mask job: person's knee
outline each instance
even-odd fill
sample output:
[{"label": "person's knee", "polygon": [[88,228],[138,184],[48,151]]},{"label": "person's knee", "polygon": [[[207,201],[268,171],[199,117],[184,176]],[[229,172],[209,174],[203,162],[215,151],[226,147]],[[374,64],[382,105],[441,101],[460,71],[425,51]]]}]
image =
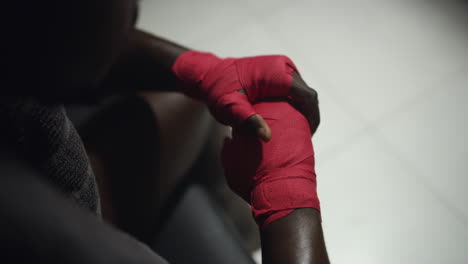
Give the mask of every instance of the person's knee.
[{"label": "person's knee", "polygon": [[152,109],[158,124],[161,147],[161,165],[160,172],[164,174],[174,175],[168,178],[176,179],[180,177],[188,171],[202,151],[205,145],[210,139],[214,125],[214,121],[205,105],[199,102],[179,93],[146,93],[142,95]]}]

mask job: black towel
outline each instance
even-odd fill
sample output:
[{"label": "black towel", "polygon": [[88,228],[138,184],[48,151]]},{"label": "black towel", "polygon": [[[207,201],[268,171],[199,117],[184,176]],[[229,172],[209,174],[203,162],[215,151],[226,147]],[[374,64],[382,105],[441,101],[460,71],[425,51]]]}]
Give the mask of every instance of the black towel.
[{"label": "black towel", "polygon": [[32,98],[0,97],[0,122],[1,126],[0,135],[3,141],[18,151],[35,167],[44,175],[49,182],[57,187],[65,195],[75,201],[81,206],[99,215],[100,213],[99,199],[95,177],[92,171],[83,143],[74,126],[68,118],[64,106],[60,104],[43,104]]}]

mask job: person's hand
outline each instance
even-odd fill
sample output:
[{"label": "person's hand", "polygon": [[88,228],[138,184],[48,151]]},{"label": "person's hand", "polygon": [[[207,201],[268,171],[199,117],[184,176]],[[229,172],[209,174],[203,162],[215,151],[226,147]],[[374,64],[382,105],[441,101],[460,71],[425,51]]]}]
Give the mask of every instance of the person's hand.
[{"label": "person's hand", "polygon": [[[297,72],[293,71],[293,80],[288,101],[307,118],[312,135],[315,133],[320,123],[320,115],[318,97],[316,90],[308,86]],[[260,114],[254,114],[246,120],[244,125],[247,129],[252,131],[265,141],[269,141],[271,138],[271,129]],[[241,90],[241,93],[245,94],[245,91]]]},{"label": "person's hand", "polygon": [[273,132],[273,136],[269,142],[264,142],[257,137],[239,128],[232,129],[232,138],[226,138],[221,153],[222,162],[227,184],[233,191],[251,205],[254,217],[260,227],[264,228],[270,223],[291,213],[293,209],[309,207],[320,210],[316,189],[316,181],[314,153],[308,121],[301,113],[287,102],[257,102],[253,106],[257,113],[265,118],[266,122]]},{"label": "person's hand", "polygon": [[188,51],[179,56],[173,66],[173,72],[183,84],[178,88],[183,92],[188,95],[201,100],[206,103],[214,117],[220,122],[230,126],[250,130],[264,141],[269,141],[272,136],[270,128],[261,115],[257,114],[252,104],[265,101],[287,101],[302,113],[308,120],[312,133],[316,132],[320,119],[318,107],[317,93],[306,85],[300,76],[294,64],[288,57],[281,55],[258,56],[254,57],[221,59],[212,54],[195,51]]}]

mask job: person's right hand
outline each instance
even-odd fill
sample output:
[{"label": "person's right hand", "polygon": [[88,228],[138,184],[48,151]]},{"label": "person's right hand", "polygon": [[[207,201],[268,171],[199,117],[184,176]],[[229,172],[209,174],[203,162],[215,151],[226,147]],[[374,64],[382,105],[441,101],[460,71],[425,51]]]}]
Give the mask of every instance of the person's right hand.
[{"label": "person's right hand", "polygon": [[260,227],[264,228],[272,222],[289,214],[296,208],[303,208],[307,207],[319,210],[320,208],[316,190],[316,179],[314,154],[308,122],[305,117],[287,102],[261,102],[253,105],[255,111],[265,118],[265,122],[271,127],[273,136],[269,142],[265,142],[241,128],[234,128],[232,132],[232,139],[226,139],[222,152],[222,159],[226,180],[231,189],[251,205],[255,219]]}]

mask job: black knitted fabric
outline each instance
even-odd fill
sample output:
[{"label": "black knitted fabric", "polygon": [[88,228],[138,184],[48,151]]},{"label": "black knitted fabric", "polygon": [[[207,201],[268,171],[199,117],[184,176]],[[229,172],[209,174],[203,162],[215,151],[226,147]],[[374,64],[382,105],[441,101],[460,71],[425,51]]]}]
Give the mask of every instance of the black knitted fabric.
[{"label": "black knitted fabric", "polygon": [[9,97],[1,97],[0,102],[0,120],[2,127],[0,134],[4,142],[17,150],[53,184],[65,195],[75,201],[81,206],[97,214],[100,213],[99,199],[95,177],[92,170],[82,142],[74,126],[68,118],[64,106],[59,104],[53,105],[43,104],[33,99],[29,99]]}]

